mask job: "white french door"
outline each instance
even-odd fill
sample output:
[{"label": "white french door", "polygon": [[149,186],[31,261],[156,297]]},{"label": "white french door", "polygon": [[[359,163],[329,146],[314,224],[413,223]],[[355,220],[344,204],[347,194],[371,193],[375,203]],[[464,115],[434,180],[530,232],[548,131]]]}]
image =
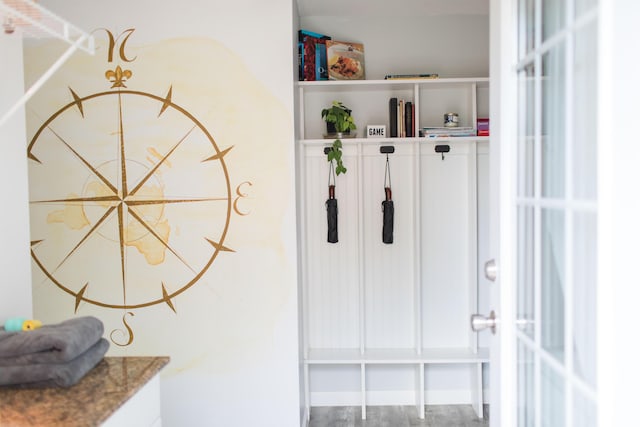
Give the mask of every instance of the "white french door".
[{"label": "white french door", "polygon": [[515,416],[518,426],[529,427],[577,426],[584,427],[595,426],[597,421],[596,365],[597,191],[597,47],[598,13],[596,0],[519,0],[517,8],[517,59],[515,64],[517,108],[516,128],[514,221],[515,310],[516,406]]},{"label": "white french door", "polygon": [[500,30],[492,25],[492,47],[498,50],[501,59],[492,59],[492,78],[498,75],[500,89],[491,94],[498,97],[497,134],[498,148],[492,150],[491,159],[497,163],[491,180],[501,196],[492,205],[500,215],[496,240],[500,274],[491,295],[499,317],[498,333],[492,344],[492,425],[534,427],[588,427],[597,425],[598,405],[597,381],[598,243],[598,59],[599,15],[598,0],[506,0],[491,2],[500,9],[492,12],[492,19],[500,19]]}]

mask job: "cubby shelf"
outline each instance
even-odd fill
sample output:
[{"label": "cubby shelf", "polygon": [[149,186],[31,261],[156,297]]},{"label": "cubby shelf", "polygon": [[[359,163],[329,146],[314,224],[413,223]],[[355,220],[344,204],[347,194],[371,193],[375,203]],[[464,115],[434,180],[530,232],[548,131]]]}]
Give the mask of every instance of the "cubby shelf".
[{"label": "cubby shelf", "polygon": [[298,86],[310,88],[319,87],[325,88],[328,87],[334,87],[351,86],[355,87],[362,86],[397,86],[432,85],[437,86],[479,84],[488,86],[489,82],[489,78],[481,77],[483,78],[446,78],[424,79],[405,79],[371,80],[349,80],[301,81],[297,82]]},{"label": "cubby shelf", "polygon": [[[341,139],[343,145],[363,144],[378,145],[388,145],[414,143],[428,143],[451,142],[488,142],[490,137],[486,136],[470,136],[468,137],[441,137],[433,138],[429,137],[409,138],[357,138]],[[335,138],[321,139],[305,139],[299,140],[299,143],[312,146],[315,145],[330,145]]]}]

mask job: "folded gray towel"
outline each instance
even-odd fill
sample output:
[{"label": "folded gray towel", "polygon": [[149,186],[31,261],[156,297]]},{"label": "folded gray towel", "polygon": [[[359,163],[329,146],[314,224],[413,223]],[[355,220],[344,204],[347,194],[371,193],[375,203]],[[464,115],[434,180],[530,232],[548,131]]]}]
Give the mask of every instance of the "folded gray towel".
[{"label": "folded gray towel", "polygon": [[46,325],[32,331],[8,332],[0,329],[0,367],[38,364],[63,363],[74,359],[89,349],[101,339],[104,332],[104,324],[98,319],[91,316],[85,316],[70,319],[54,325]]},{"label": "folded gray towel", "polygon": [[78,382],[103,359],[109,347],[109,343],[106,339],[102,338],[86,351],[73,359],[64,363],[55,364],[40,364],[13,366],[3,366],[0,370],[0,386],[11,386],[19,388],[70,387]]}]

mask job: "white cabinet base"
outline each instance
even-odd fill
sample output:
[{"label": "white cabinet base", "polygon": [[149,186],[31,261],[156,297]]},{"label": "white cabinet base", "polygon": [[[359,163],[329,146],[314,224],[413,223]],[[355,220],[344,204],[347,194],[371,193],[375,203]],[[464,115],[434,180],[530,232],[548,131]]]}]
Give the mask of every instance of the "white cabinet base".
[{"label": "white cabinet base", "polygon": [[102,425],[104,427],[142,427],[146,426],[155,427],[161,427],[160,384],[160,375],[157,374],[123,405],[106,420]]}]

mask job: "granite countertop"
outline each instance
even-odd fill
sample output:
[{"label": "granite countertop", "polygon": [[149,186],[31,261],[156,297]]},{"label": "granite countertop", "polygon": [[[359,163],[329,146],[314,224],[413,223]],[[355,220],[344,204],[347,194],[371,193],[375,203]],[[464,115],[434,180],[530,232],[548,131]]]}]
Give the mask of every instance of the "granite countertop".
[{"label": "granite countertop", "polygon": [[0,387],[0,426],[20,427],[25,426],[45,426],[86,427],[100,425],[160,371],[169,361],[169,357],[106,357],[74,386],[69,388],[17,389]]}]

